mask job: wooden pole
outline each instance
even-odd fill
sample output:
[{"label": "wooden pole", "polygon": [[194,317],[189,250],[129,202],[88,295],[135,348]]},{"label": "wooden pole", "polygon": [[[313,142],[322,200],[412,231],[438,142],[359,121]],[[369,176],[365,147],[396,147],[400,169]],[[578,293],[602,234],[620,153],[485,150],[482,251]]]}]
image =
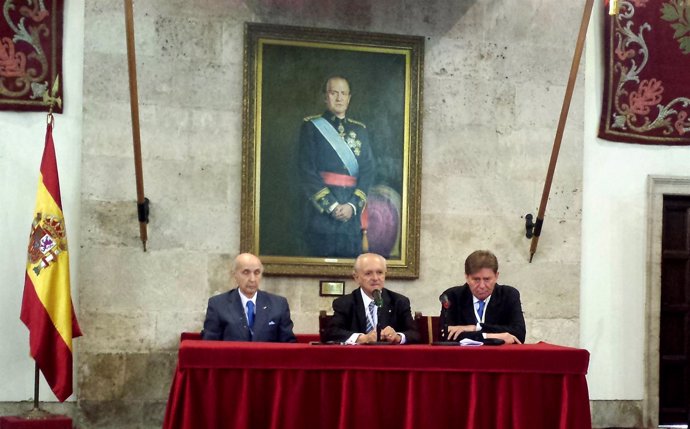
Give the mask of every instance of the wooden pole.
[{"label": "wooden pole", "polygon": [[140,236],[143,246],[143,250],[146,252],[148,213],[148,199],[145,198],[144,189],[139,120],[136,60],[134,37],[133,8],[132,0],[124,0],[125,12],[127,49],[129,78],[130,101],[135,169],[138,215],[140,231]]},{"label": "wooden pole", "polygon": [[571,67],[566,92],[564,97],[557,130],[554,141],[550,160],[545,181],[538,213],[534,229],[534,234],[531,241],[529,262],[531,263],[537,248],[549,195],[555,169],[559,153],[568,113],[583,49],[594,0],[587,0],[585,6]]}]

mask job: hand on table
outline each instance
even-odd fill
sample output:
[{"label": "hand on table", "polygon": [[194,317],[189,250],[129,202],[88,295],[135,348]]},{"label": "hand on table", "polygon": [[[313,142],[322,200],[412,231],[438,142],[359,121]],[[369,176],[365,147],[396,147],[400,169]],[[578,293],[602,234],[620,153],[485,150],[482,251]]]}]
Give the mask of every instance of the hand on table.
[{"label": "hand on table", "polygon": [[476,330],[476,325],[457,325],[453,326],[448,326],[447,340],[451,341],[458,340],[461,333],[466,332],[472,332]]},{"label": "hand on table", "polygon": [[486,334],[487,339],[488,338],[494,338],[501,339],[506,342],[504,343],[507,344],[522,344],[515,336],[506,332],[503,333],[490,333]]},{"label": "hand on table", "polygon": [[388,342],[394,344],[398,344],[402,341],[402,336],[398,333],[390,326],[387,326],[381,330],[381,336],[380,341]]}]

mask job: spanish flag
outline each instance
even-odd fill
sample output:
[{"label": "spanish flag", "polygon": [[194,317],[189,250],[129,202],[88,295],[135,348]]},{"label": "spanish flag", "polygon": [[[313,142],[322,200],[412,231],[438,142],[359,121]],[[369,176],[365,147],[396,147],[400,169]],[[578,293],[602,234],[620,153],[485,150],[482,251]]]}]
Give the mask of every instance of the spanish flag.
[{"label": "spanish flag", "polygon": [[57,165],[52,134],[52,115],[50,115],[46,134],[44,151],[40,168],[40,173],[34,218],[29,239],[28,254],[22,305],[20,318],[30,331],[30,352],[55,395],[62,403],[73,393],[72,383],[73,365],[72,339],[82,335],[73,308],[70,291],[69,260],[65,224],[62,209]]}]

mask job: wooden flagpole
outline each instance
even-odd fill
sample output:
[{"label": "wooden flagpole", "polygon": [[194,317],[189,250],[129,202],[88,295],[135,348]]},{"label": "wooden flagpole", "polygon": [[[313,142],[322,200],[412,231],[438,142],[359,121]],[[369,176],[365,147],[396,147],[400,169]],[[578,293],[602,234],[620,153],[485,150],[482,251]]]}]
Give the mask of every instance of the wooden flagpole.
[{"label": "wooden flagpole", "polygon": [[139,222],[140,236],[143,246],[143,250],[146,251],[148,215],[149,209],[149,200],[145,198],[144,189],[140,134],[138,102],[137,76],[136,69],[136,58],[134,38],[133,7],[132,0],[124,0],[126,28],[126,33],[128,64],[131,114],[132,124],[133,145],[137,198],[138,218]]},{"label": "wooden flagpole", "polygon": [[530,255],[529,262],[531,263],[537,248],[549,195],[555,169],[559,153],[568,113],[583,49],[594,0],[587,0],[585,6],[571,67],[566,92],[564,97],[558,125],[552,149],[551,157],[548,168],[536,221],[534,225],[534,231],[530,247]]}]

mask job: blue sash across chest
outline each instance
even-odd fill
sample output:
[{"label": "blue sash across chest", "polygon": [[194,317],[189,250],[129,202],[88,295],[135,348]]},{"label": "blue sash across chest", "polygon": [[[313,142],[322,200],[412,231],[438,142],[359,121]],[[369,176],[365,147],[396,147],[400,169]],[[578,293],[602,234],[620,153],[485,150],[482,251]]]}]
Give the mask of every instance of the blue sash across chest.
[{"label": "blue sash across chest", "polygon": [[311,119],[311,121],[328,142],[342,161],[351,176],[357,176],[359,168],[358,162],[354,154],[345,141],[328,121],[322,117]]}]

